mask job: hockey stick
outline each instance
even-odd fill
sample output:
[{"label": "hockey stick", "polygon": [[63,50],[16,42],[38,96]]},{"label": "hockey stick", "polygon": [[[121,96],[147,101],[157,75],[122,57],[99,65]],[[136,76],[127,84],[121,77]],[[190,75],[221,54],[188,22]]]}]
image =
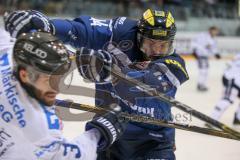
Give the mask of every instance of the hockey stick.
[{"label": "hockey stick", "polygon": [[[186,105],[178,101],[171,97],[169,97],[159,92],[154,88],[152,88],[144,83],[132,78],[126,77],[127,76],[120,71],[118,71],[118,66],[114,64],[113,63],[111,68],[106,66],[103,67],[109,71],[110,71],[113,76],[130,84],[134,86],[138,86],[141,90],[150,96],[156,97],[157,98],[183,111],[187,113],[189,113],[195,117],[208,123],[222,130],[223,131],[228,133],[235,137],[235,138],[240,139],[240,133],[232,129],[226,125],[216,120],[215,120],[208,116]],[[77,57],[73,56],[73,59]]]},{"label": "hockey stick", "polygon": [[[158,119],[140,115],[134,114],[130,114],[125,112],[121,112],[118,117],[128,121],[132,121],[137,122],[144,123],[166,127],[174,128],[203,134],[208,135],[230,139],[236,140],[240,141],[240,138],[234,136],[228,133],[221,131],[220,131],[213,129],[203,128],[201,127],[184,124],[167,121],[160,120]],[[62,100],[57,100],[55,104],[58,106],[67,108],[71,108],[81,110],[92,112],[99,114],[102,114],[106,113],[111,111],[109,109],[92,106],[83,104],[76,103],[68,101]]]},{"label": "hockey stick", "polygon": [[105,68],[110,71],[113,76],[130,84],[134,86],[138,86],[141,90],[150,96],[156,97],[157,98],[179,109],[187,113],[189,113],[195,117],[208,123],[234,136],[239,139],[240,139],[240,133],[224,124],[202,113],[180,102],[171,97],[169,97],[159,92],[154,88],[152,88],[149,86],[135,79],[127,77],[126,75],[116,69],[120,67],[117,67],[114,63],[112,68],[106,67]]}]

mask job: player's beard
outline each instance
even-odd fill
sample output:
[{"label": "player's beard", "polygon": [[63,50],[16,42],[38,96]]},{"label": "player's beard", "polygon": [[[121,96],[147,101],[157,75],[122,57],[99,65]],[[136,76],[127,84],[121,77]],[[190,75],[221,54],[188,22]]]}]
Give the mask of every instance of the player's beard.
[{"label": "player's beard", "polygon": [[[51,106],[54,105],[54,104],[56,100],[54,95],[57,93],[49,91],[45,92],[43,92],[32,85],[33,84],[27,83],[22,83],[23,88],[25,89],[28,94],[29,95],[35,99],[39,102],[47,106]],[[50,96],[52,97],[51,100],[47,99],[47,97],[48,97]]]}]

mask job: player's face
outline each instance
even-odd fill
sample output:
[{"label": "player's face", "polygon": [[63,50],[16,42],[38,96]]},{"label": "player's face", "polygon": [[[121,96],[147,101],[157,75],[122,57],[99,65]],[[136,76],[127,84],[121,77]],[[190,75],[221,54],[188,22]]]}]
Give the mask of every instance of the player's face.
[{"label": "player's face", "polygon": [[61,79],[62,76],[60,75],[49,75],[35,71],[31,70],[21,70],[20,72],[20,76],[23,83],[30,85],[33,87],[33,92],[34,92],[37,99],[42,102],[49,106],[53,105],[55,103],[56,97],[59,91],[58,90],[59,83]]},{"label": "player's face", "polygon": [[170,42],[168,41],[157,40],[146,38],[144,38],[143,41],[142,48],[141,48],[144,53],[150,58],[151,58],[155,56],[159,56],[168,54],[170,46]]},{"label": "player's face", "polygon": [[46,104],[50,106],[54,104],[56,99],[56,97],[58,93],[58,87],[57,87],[59,83],[61,77],[58,75],[53,75],[39,74],[38,78],[37,79],[34,83],[32,83],[37,90],[35,91],[37,92],[36,94],[37,98],[44,102]]}]

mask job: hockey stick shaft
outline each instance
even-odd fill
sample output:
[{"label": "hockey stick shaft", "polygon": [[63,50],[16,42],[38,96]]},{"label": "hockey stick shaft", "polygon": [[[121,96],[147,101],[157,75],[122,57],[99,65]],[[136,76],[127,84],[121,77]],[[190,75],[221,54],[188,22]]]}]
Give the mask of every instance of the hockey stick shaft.
[{"label": "hockey stick shaft", "polygon": [[204,114],[182,103],[178,101],[171,97],[169,97],[159,92],[154,88],[152,88],[149,86],[135,79],[126,77],[126,75],[114,68],[119,68],[115,65],[114,64],[112,68],[104,67],[111,72],[113,76],[130,84],[134,86],[137,86],[143,90],[141,91],[143,91],[150,96],[156,97],[157,98],[187,113],[189,113],[195,117],[208,123],[224,131],[233,135],[238,138],[240,138],[240,133],[232,129],[226,125]]},{"label": "hockey stick shaft", "polygon": [[[228,133],[212,129],[204,128],[201,127],[188,125],[177,123],[172,122],[164,121],[154,118],[144,116],[122,112],[121,114],[120,112],[120,118],[130,121],[128,120],[136,122],[144,123],[166,127],[174,128],[203,134],[230,139],[236,140],[240,141],[240,139]],[[108,112],[111,111],[104,108],[97,107],[83,104],[76,103],[63,100],[57,100],[56,103],[56,105],[61,107],[70,108],[87,111],[92,112],[99,114],[103,114]]]}]

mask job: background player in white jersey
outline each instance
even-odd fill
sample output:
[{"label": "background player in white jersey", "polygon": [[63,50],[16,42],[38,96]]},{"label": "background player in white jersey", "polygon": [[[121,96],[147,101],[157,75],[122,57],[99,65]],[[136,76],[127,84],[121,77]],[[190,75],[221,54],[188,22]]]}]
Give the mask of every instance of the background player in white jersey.
[{"label": "background player in white jersey", "polygon": [[214,55],[218,60],[220,57],[220,55],[218,53],[217,43],[215,39],[215,37],[219,34],[219,30],[217,27],[213,26],[209,28],[208,32],[204,32],[197,35],[192,41],[192,43],[193,53],[197,60],[198,64],[199,73],[197,85],[197,89],[200,91],[207,91],[207,86],[208,72],[209,64],[208,60],[209,56]]},{"label": "background player in white jersey", "polygon": [[[118,121],[117,114],[114,112],[98,117],[87,123],[85,132],[71,141],[65,139],[60,131],[62,127],[58,117],[56,116],[54,102],[59,91],[58,87],[59,81],[63,74],[66,74],[71,65],[69,55],[63,43],[49,33],[37,32],[22,34],[17,40],[13,49],[13,54],[5,52],[0,55],[0,115],[1,129],[9,133],[5,134],[4,139],[0,140],[0,160],[9,159],[14,160],[19,158],[21,153],[21,159],[33,160],[32,156],[42,160],[91,160],[96,159],[97,150],[101,151],[107,148],[118,138],[122,131],[122,124]],[[27,151],[22,148],[26,147],[30,148]],[[9,138],[9,142],[4,142]],[[103,119],[103,121],[98,120]]]},{"label": "background player in white jersey", "polygon": [[[224,72],[222,79],[222,81],[224,89],[223,94],[221,98],[217,103],[214,109],[211,114],[211,117],[217,120],[219,120],[222,115],[227,108],[238,98],[240,98],[240,54],[238,54],[234,59],[228,66],[226,70]],[[240,125],[240,103],[235,113],[235,118],[234,116],[233,124],[238,125]]]}]

